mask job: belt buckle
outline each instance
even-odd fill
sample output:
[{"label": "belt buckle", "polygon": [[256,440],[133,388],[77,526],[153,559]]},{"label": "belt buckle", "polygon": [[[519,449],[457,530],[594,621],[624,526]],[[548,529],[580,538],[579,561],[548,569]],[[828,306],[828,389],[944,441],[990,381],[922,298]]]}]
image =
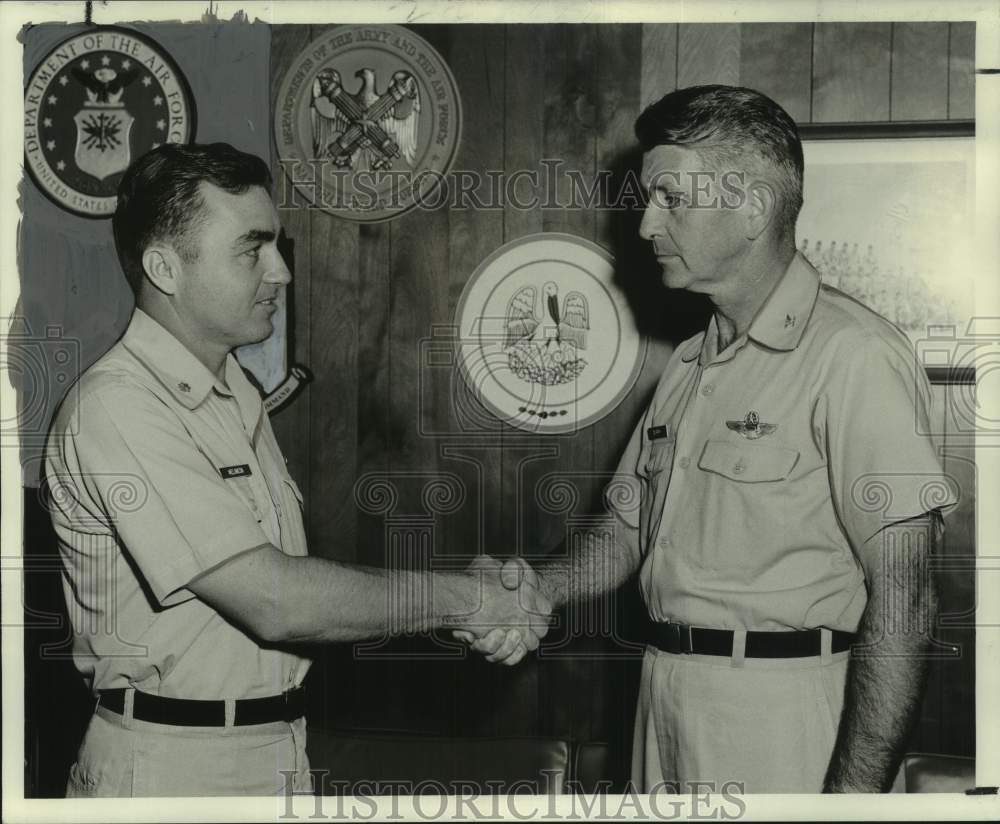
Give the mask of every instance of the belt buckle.
[{"label": "belt buckle", "polygon": [[678,623],[670,622],[667,625],[667,638],[669,651],[676,654],[691,654],[693,649],[691,626]]}]

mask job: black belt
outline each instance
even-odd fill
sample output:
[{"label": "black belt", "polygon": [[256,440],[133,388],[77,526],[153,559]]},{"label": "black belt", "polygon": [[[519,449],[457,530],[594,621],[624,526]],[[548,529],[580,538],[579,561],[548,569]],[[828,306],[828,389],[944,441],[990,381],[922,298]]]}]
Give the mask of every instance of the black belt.
[{"label": "black belt", "polygon": [[[225,701],[169,698],[134,690],[133,718],[154,723],[187,726],[225,726]],[[304,688],[297,687],[282,694],[268,697],[235,700],[234,726],[268,723],[279,721],[290,722],[303,716],[305,712]],[[98,705],[119,714],[124,714],[125,689],[100,690]]]},{"label": "black belt", "polygon": [[[650,630],[650,643],[665,652],[676,654],[696,654],[726,656],[732,656],[734,632],[730,630],[700,628],[674,623],[652,623]],[[821,654],[821,629],[803,631],[750,631],[746,632],[745,658],[789,658],[817,656]],[[849,650],[855,638],[854,634],[833,630],[831,651],[835,653]]]}]

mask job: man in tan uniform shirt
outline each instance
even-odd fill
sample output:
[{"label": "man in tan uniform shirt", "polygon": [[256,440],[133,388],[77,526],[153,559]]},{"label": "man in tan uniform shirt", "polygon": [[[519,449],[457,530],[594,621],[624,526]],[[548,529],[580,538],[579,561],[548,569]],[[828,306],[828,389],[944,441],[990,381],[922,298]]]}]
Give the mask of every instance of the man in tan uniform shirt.
[{"label": "man in tan uniform shirt", "polygon": [[[356,640],[459,624],[479,636],[494,622],[507,627],[502,655],[522,656],[545,633],[548,604],[530,587],[515,594],[501,585],[499,564],[485,561],[465,574],[398,573],[308,557],[301,513],[302,495],[288,473],[259,396],[230,352],[271,335],[275,298],[291,279],[277,248],[280,225],[268,193],[271,178],[264,162],[224,144],[180,146],[167,144],[139,159],[122,178],[113,225],[119,257],[136,295],[137,308],[123,338],[84,374],[53,422],[45,466],[53,519],[65,568],[65,592],[75,632],[74,660],[98,700],[66,790],[72,796],[264,795],[310,787],[301,684],[309,663],[290,643]],[[390,600],[421,592],[432,593],[428,603]]]},{"label": "man in tan uniform shirt", "polygon": [[[701,791],[692,782],[709,782],[718,792],[730,781],[749,792],[886,791],[891,785],[922,694],[925,650],[936,607],[925,561],[941,539],[940,509],[957,500],[929,437],[930,387],[906,337],[881,317],[842,293],[823,286],[810,263],[795,251],[794,228],[802,197],[802,152],[795,125],[777,104],[752,90],[718,86],[677,90],[645,110],[635,128],[645,153],[641,179],[651,195],[639,234],[653,246],[666,286],[708,294],[716,308],[707,330],[677,346],[646,412],[632,435],[606,497],[617,542],[613,553],[594,548],[537,567],[537,583],[556,604],[610,590],[637,569],[653,632],[644,659],[633,747],[632,780],[639,791]],[[494,652],[499,633],[473,643],[479,651]]]}]

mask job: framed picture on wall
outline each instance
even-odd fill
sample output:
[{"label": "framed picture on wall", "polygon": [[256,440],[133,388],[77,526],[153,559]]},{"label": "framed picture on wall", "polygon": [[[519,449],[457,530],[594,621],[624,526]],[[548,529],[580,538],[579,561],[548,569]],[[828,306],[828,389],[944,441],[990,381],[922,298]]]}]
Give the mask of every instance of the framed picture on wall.
[{"label": "framed picture on wall", "polygon": [[834,139],[812,140],[804,133],[804,204],[797,226],[797,247],[821,273],[824,282],[849,294],[887,318],[910,337],[934,381],[972,380],[974,371],[961,368],[963,343],[972,333],[970,326],[975,314],[975,139],[971,136]]}]

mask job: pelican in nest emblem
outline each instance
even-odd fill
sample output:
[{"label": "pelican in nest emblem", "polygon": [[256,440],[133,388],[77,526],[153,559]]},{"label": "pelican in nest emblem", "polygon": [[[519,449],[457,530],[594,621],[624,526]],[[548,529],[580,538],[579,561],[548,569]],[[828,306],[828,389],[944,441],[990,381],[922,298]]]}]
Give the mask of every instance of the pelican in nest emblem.
[{"label": "pelican in nest emblem", "polygon": [[739,433],[749,439],[756,439],[774,432],[777,428],[777,424],[765,423],[761,423],[758,412],[750,409],[742,421],[727,420],[726,424],[728,428]]}]

